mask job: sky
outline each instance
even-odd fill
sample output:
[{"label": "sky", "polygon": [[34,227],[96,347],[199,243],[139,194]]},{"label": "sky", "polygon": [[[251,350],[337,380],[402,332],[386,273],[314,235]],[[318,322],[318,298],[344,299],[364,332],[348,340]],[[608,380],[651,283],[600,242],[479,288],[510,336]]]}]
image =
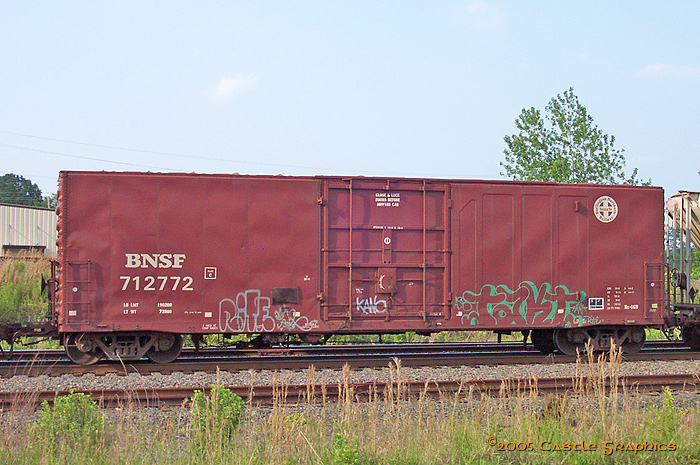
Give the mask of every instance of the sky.
[{"label": "sky", "polygon": [[0,0],[0,174],[11,172],[33,180],[46,195],[56,192],[59,170],[86,170],[308,175],[348,175],[503,180],[504,136],[516,133],[515,121],[523,108],[544,108],[551,98],[571,88],[602,131],[615,137],[615,148],[624,149],[628,172],[637,167],[639,177],[665,189],[667,197],[680,190],[700,190],[700,2],[682,1],[374,1],[18,1]]}]

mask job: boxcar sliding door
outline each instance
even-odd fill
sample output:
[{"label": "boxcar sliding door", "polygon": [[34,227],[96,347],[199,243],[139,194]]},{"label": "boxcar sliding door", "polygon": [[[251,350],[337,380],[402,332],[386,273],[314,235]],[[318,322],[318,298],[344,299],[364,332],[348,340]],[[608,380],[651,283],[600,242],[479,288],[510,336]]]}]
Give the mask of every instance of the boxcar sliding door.
[{"label": "boxcar sliding door", "polygon": [[[449,221],[450,195],[449,184],[442,182],[391,180],[339,179],[324,181],[322,204],[322,234],[323,292],[321,296],[322,316],[324,320],[348,320],[346,327],[360,330],[372,327],[366,323],[373,321],[396,322],[397,327],[419,329],[435,325],[448,318],[452,298],[449,278]],[[390,331],[392,323],[383,323],[381,327]],[[406,324],[406,320],[413,320],[415,324]]]}]

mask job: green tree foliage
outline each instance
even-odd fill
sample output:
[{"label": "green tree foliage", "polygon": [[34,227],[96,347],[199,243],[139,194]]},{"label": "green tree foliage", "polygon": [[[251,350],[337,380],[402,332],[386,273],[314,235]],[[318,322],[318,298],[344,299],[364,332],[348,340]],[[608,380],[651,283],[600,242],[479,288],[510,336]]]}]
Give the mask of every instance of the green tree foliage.
[{"label": "green tree foliage", "polygon": [[545,108],[544,115],[536,108],[523,109],[515,123],[519,132],[504,138],[508,148],[504,150],[506,160],[500,164],[505,170],[503,174],[517,180],[536,181],[550,181],[568,183],[639,184],[636,168],[629,177],[624,172],[625,160],[622,149],[614,148],[615,137],[605,134],[593,123],[593,119],[574,93],[573,88],[552,98]]},{"label": "green tree foliage", "polygon": [[38,186],[22,176],[11,173],[0,176],[0,202],[17,205],[38,206],[44,206],[44,202],[42,193]]}]

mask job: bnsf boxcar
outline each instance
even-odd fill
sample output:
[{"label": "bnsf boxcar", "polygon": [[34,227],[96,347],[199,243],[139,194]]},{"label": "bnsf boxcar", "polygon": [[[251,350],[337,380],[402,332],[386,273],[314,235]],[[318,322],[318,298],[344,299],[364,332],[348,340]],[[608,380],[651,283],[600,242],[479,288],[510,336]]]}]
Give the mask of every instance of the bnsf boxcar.
[{"label": "bnsf boxcar", "polygon": [[111,359],[150,358],[161,363],[173,360],[180,352],[183,334],[199,341],[204,334],[255,334],[272,343],[294,333],[310,343],[340,333],[430,333],[447,330],[529,331],[537,349],[573,353],[587,341],[604,350],[613,341],[632,353],[644,345],[644,328],[664,324],[664,201],[662,188],[520,182],[348,177],[302,177],[85,172],[61,172],[58,196],[59,267],[54,305],[58,327],[71,360],[90,364],[104,355]]}]

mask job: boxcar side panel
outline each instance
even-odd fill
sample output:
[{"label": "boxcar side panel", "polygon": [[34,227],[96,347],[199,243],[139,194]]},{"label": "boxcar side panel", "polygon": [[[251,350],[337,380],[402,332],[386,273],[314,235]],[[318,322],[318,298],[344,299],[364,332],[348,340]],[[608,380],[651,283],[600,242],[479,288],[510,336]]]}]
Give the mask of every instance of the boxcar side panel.
[{"label": "boxcar side panel", "polygon": [[168,331],[181,333],[426,332],[451,329],[520,329],[595,325],[662,324],[663,316],[663,192],[660,188],[531,183],[363,178],[307,178],[257,176],[63,172],[59,192],[60,263],[62,268],[58,310],[61,331]]},{"label": "boxcar side panel", "polygon": [[319,180],[307,178],[277,178],[205,175],[70,172],[61,174],[61,212],[60,225],[62,232],[61,266],[64,271],[59,302],[61,331],[122,331],[147,330],[185,333],[288,332],[312,331],[318,327],[319,317],[316,295],[319,284],[318,225]]},{"label": "boxcar side panel", "polygon": [[662,316],[663,222],[663,193],[662,189],[621,186],[565,185],[532,183],[492,185],[466,182],[453,184],[453,209],[455,216],[453,242],[458,245],[454,252],[454,309],[457,320],[450,323],[466,328],[517,329],[600,325],[663,324]]}]

